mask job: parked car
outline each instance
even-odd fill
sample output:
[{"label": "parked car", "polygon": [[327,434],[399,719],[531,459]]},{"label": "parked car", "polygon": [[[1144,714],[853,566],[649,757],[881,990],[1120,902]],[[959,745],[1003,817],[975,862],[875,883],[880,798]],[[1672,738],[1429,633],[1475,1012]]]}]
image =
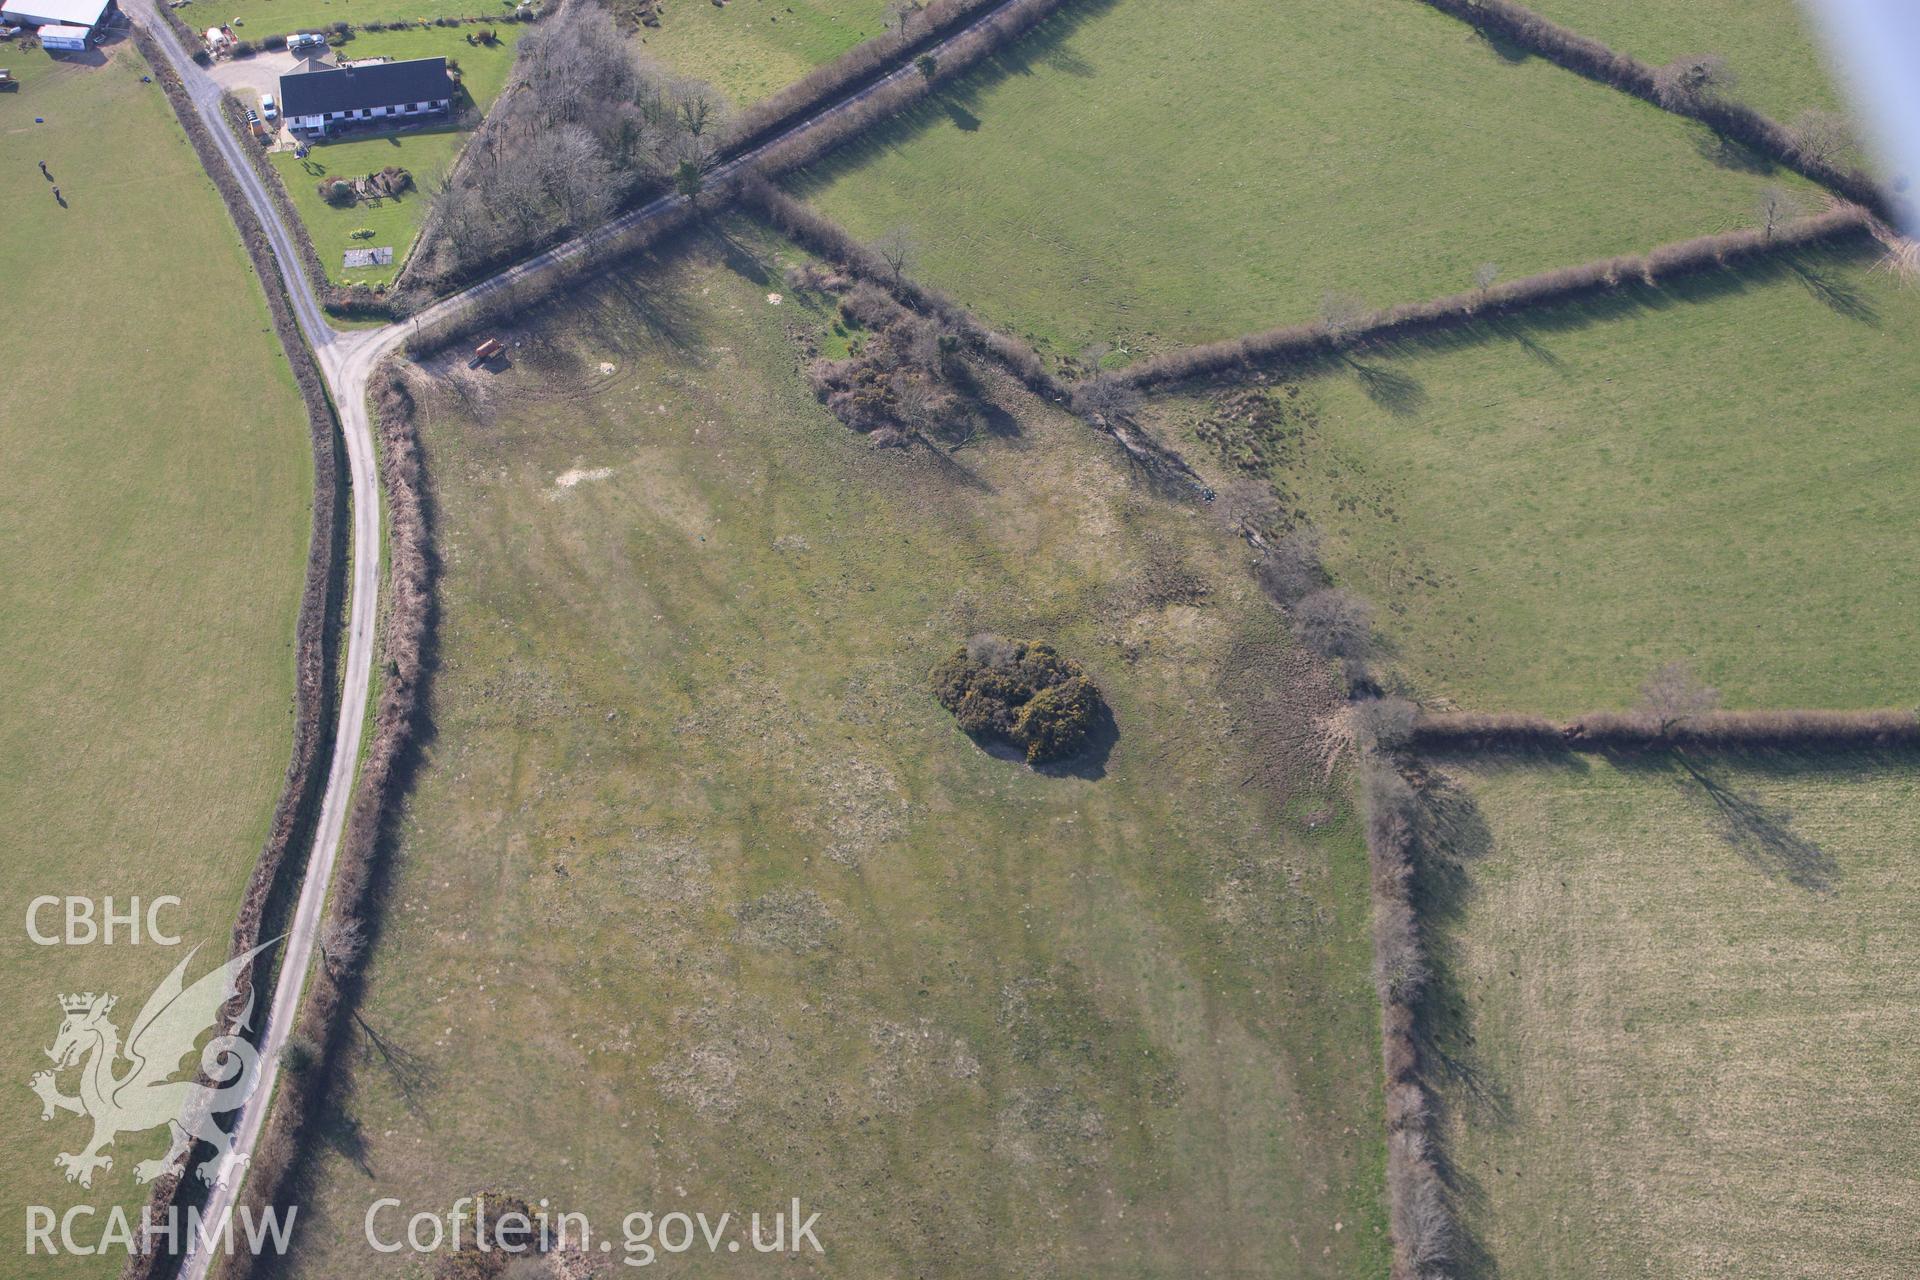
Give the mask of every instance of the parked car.
[{"label": "parked car", "polygon": [[262,94],[260,101],[260,111],[263,118],[270,122],[278,118],[277,108],[273,94]]}]

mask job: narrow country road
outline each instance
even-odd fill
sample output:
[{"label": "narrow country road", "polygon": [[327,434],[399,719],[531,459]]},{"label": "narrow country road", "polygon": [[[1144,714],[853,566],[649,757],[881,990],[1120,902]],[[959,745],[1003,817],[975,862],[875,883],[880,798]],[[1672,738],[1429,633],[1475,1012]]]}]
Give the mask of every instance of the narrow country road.
[{"label": "narrow country road", "polygon": [[[249,1102],[238,1112],[231,1150],[223,1159],[202,1220],[216,1224],[230,1211],[271,1105],[280,1062],[310,968],[353,789],[367,710],[376,636],[381,530],[377,458],[366,398],[370,381],[380,362],[400,347],[413,326],[437,320],[476,300],[617,245],[623,234],[667,214],[681,202],[677,195],[662,196],[582,236],[564,242],[423,310],[410,320],[375,330],[334,330],[304,277],[295,229],[287,226],[259,176],[220,112],[221,88],[196,64],[156,7],[165,0],[127,0],[127,6],[159,45],[270,240],[277,267],[337,409],[351,478],[352,545],[346,674],[341,690],[332,761],[309,859],[281,958],[278,983],[261,1032],[261,1082]],[[920,73],[910,60],[887,75],[715,168],[709,177],[722,181],[756,163],[768,150],[841,115],[888,85]],[[999,15],[1012,0],[1003,0],[932,47],[940,51]],[[212,1256],[193,1248],[180,1271],[181,1280],[205,1280]]]}]

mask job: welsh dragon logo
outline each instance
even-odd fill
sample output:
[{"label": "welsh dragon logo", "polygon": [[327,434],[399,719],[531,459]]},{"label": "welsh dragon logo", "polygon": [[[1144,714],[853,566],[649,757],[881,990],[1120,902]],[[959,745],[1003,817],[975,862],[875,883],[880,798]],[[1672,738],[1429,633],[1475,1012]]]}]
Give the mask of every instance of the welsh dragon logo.
[{"label": "welsh dragon logo", "polygon": [[[216,1158],[202,1163],[197,1174],[210,1185],[232,1142],[213,1117],[240,1106],[259,1084],[259,1052],[239,1034],[250,1025],[252,995],[233,1023],[233,1033],[215,1036],[200,1052],[200,1069],[213,1086],[175,1077],[200,1036],[216,1025],[221,1009],[236,993],[236,975],[268,942],[185,986],[184,975],[199,947],[193,948],[149,997],[123,1039],[110,1017],[118,998],[108,993],[60,996],[64,1018],[53,1046],[45,1052],[56,1066],[33,1074],[29,1085],[43,1102],[42,1120],[52,1120],[60,1110],[93,1118],[92,1140],[78,1153],[61,1153],[54,1158],[67,1180],[91,1188],[95,1170],[111,1170],[114,1160],[102,1152],[119,1134],[141,1132],[165,1125],[171,1129],[171,1145],[161,1158],[139,1162],[133,1170],[136,1182],[148,1183],[185,1159],[196,1138],[214,1147]],[[80,1072],[77,1097],[61,1093],[56,1076],[78,1065]]]}]

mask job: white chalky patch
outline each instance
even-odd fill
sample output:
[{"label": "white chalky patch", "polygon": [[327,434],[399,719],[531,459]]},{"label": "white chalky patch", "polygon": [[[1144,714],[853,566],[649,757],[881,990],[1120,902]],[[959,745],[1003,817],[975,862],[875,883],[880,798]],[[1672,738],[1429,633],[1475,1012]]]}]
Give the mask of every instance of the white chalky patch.
[{"label": "white chalky patch", "polygon": [[556,487],[563,489],[570,489],[587,480],[600,480],[608,478],[614,473],[611,467],[601,467],[590,469],[571,469],[560,474],[556,479]]}]

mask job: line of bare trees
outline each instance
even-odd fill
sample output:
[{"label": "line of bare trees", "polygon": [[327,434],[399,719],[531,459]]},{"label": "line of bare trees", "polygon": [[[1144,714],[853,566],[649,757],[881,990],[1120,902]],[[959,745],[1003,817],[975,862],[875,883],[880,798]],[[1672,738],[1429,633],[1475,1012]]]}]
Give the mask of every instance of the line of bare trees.
[{"label": "line of bare trees", "polygon": [[1359,345],[1470,325],[1486,318],[1636,287],[1655,287],[1682,277],[1742,265],[1774,254],[1867,237],[1873,228],[1873,217],[1859,205],[1839,204],[1826,212],[1784,220],[1777,205],[1760,226],[1670,243],[1645,253],[1603,259],[1503,282],[1491,278],[1484,267],[1470,291],[1374,311],[1346,295],[1329,295],[1317,320],[1170,352],[1135,364],[1108,377],[1144,388],[1265,364],[1319,359]]},{"label": "line of bare trees", "polygon": [[[266,839],[246,887],[230,941],[229,957],[244,954],[259,944],[269,901],[286,885],[288,869],[311,836],[326,777],[328,738],[324,731],[336,693],[331,652],[344,562],[341,477],[337,427],[318,367],[301,334],[265,230],[220,158],[213,140],[149,33],[137,24],[132,27],[132,40],[151,68],[198,157],[221,194],[267,300],[271,322],[296,380],[309,430],[314,466],[314,492],[307,563],[295,636],[295,703],[291,754]],[[164,1222],[182,1187],[181,1169],[173,1169],[154,1181],[145,1210],[147,1222]],[[238,978],[241,999],[252,993],[259,1008],[268,998],[264,967],[271,960],[258,958]],[[168,1264],[162,1257],[133,1254],[124,1269],[130,1280],[143,1280]]]},{"label": "line of bare trees", "polygon": [[698,176],[714,159],[729,107],[717,89],[658,67],[619,32],[607,11],[593,0],[571,0],[521,40],[512,79],[440,192],[434,194],[422,246],[403,273],[402,286],[438,290],[473,279],[546,243],[595,228],[642,195],[657,192],[685,171]]},{"label": "line of bare trees", "polygon": [[[387,615],[381,644],[382,678],[373,727],[339,850],[320,939],[323,963],[314,969],[290,1041],[304,1061],[289,1062],[256,1147],[239,1200],[257,1215],[269,1204],[286,1203],[295,1192],[290,1177],[299,1155],[298,1137],[324,1096],[330,1064],[343,1047],[353,990],[367,938],[366,918],[377,857],[398,799],[419,716],[433,608],[427,507],[413,401],[399,373],[389,364],[375,380],[372,395],[380,444],[381,475],[391,527]],[[251,1280],[261,1260],[242,1251],[227,1261],[225,1280]]]},{"label": "line of bare trees", "polygon": [[[1561,25],[1512,0],[1424,0],[1437,9],[1571,70],[1696,121],[1870,210],[1884,220],[1894,221],[1890,198],[1866,173],[1837,166],[1852,142],[1845,120],[1829,112],[1808,112],[1789,128],[1729,97],[1735,80],[1723,57],[1711,53],[1685,55],[1658,68]],[[1776,21],[1792,22],[1792,15],[1783,13]]]}]

